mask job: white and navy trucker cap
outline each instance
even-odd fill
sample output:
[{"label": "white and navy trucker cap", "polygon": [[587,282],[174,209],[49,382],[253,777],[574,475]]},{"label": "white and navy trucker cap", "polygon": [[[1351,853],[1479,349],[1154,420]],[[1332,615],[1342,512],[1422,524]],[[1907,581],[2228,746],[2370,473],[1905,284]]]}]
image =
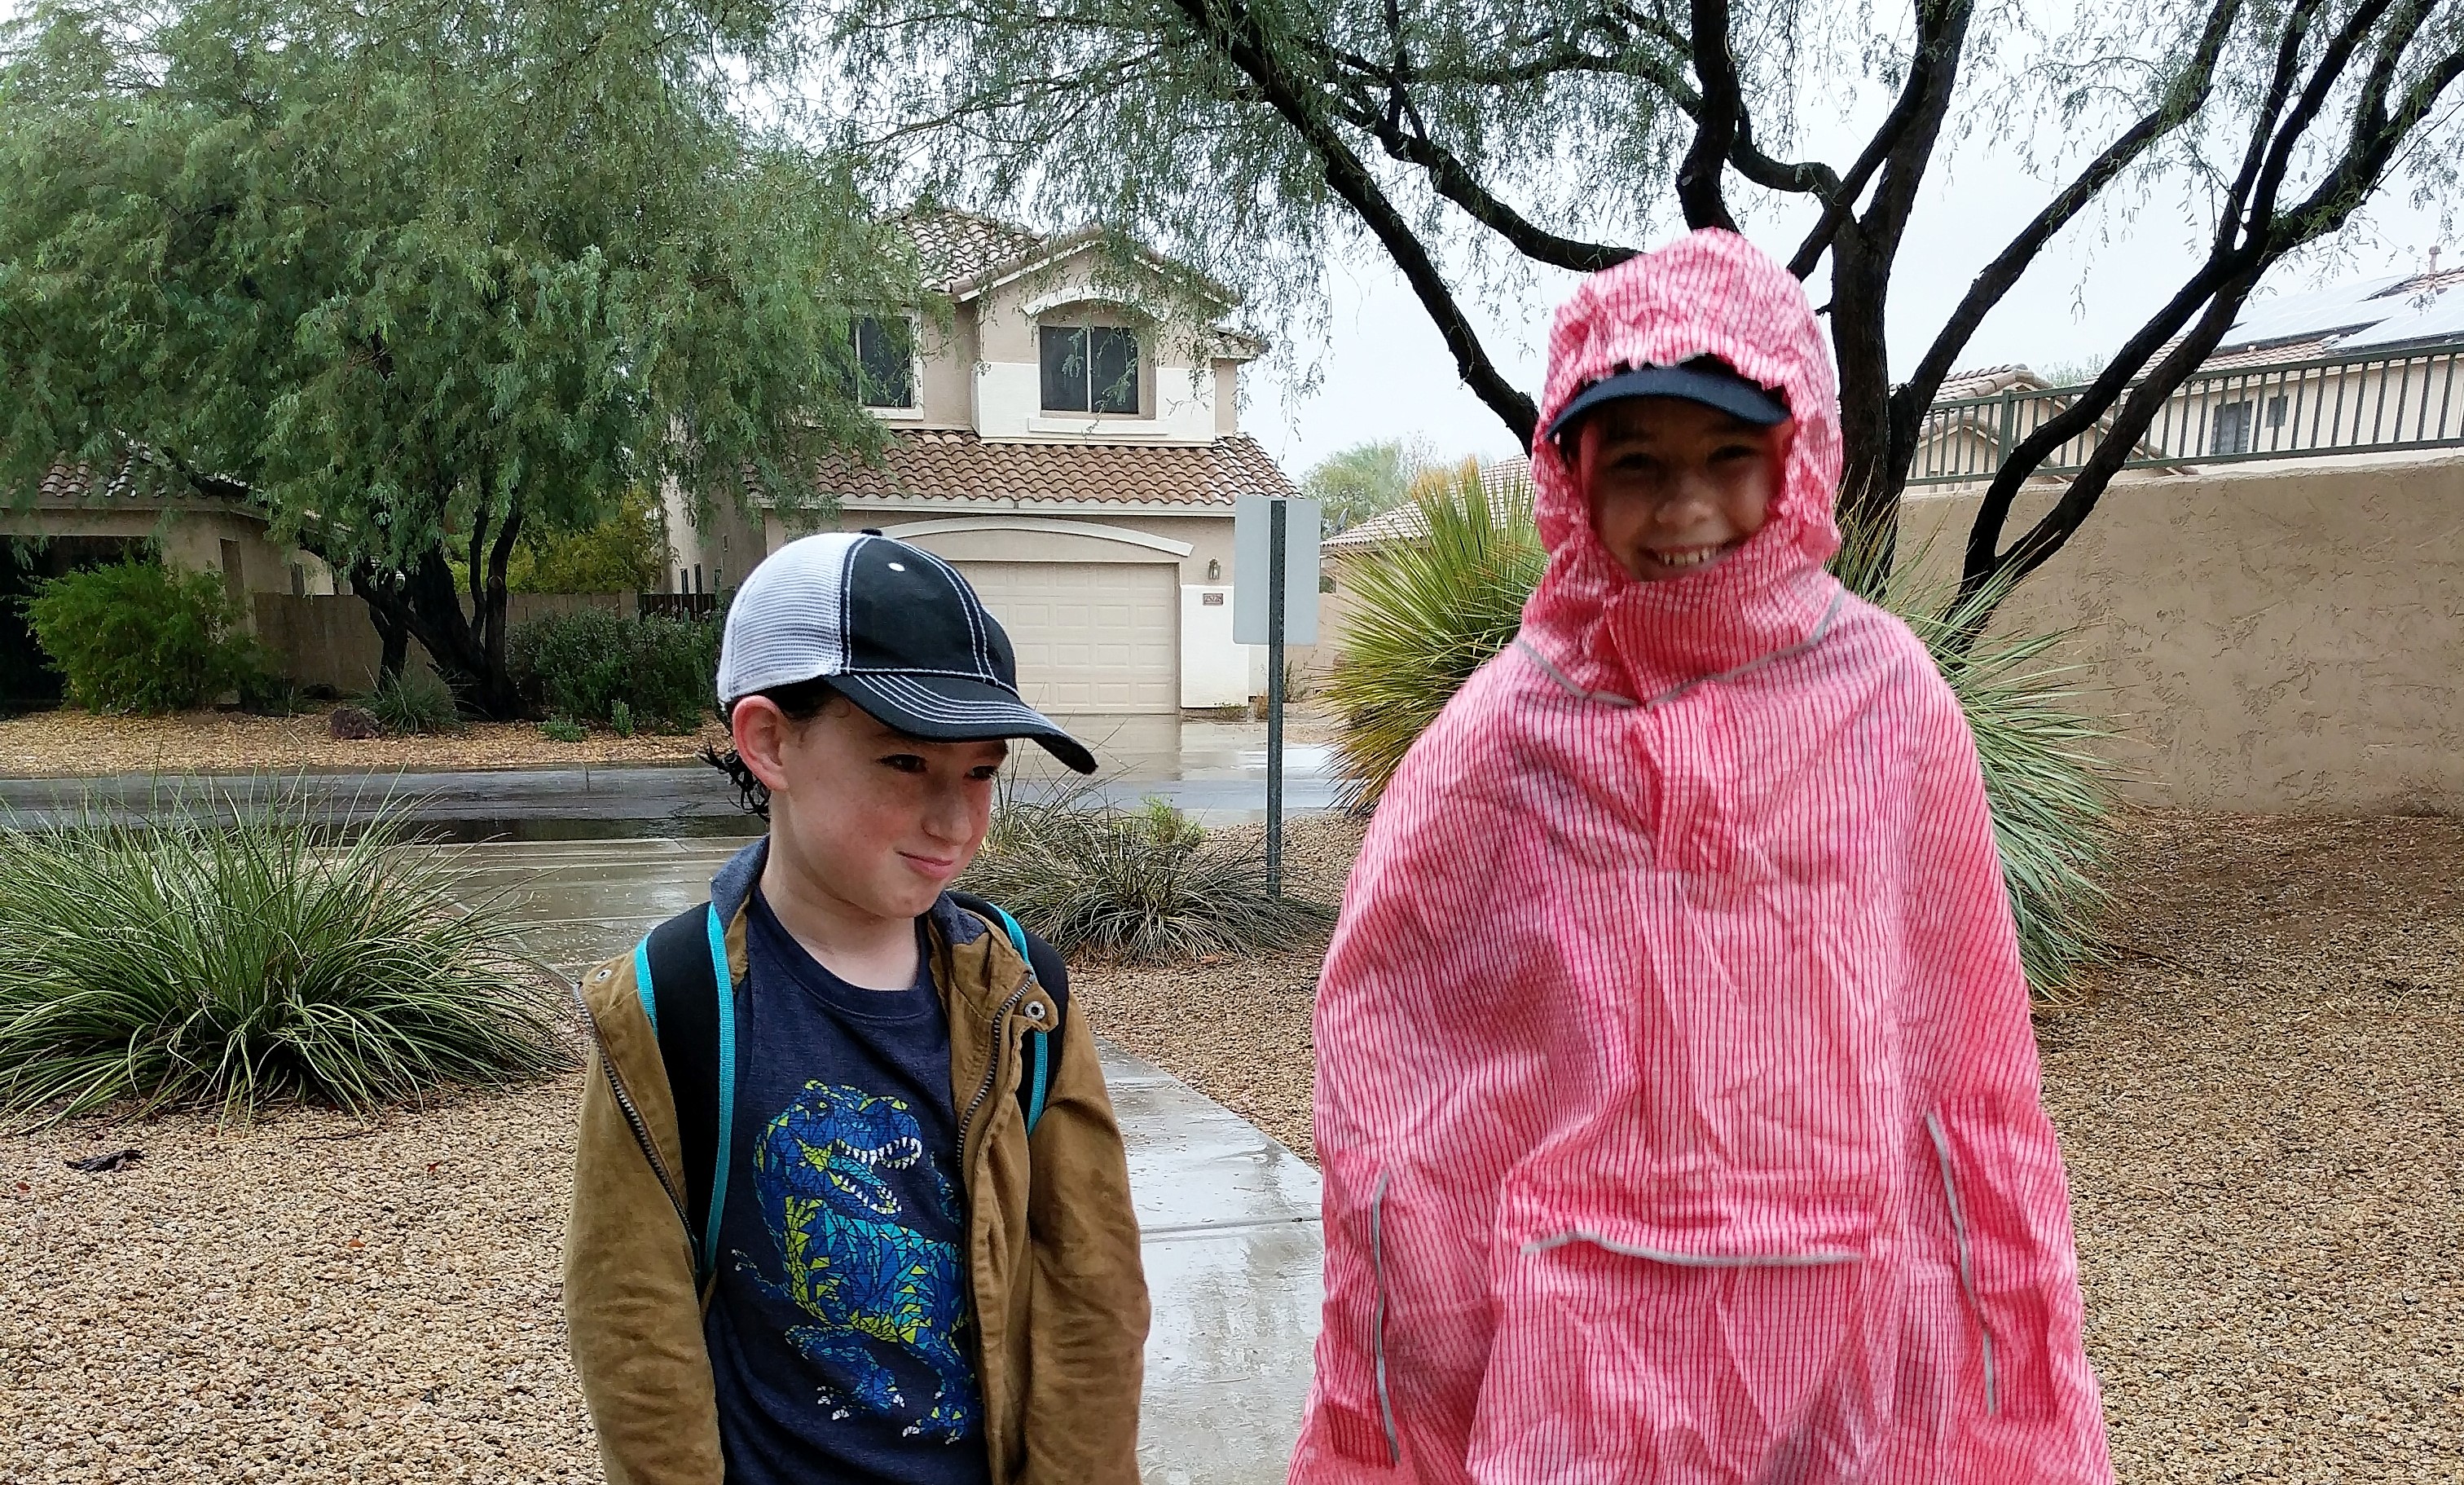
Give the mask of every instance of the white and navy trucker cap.
[{"label": "white and navy trucker cap", "polygon": [[737,590],[727,611],[716,681],[717,699],[725,712],[747,695],[820,678],[883,724],[918,739],[946,742],[1029,737],[1076,772],[1092,774],[1097,765],[1089,750],[1018,695],[1014,652],[1004,632],[960,575],[944,561],[913,545],[872,534],[825,533],[793,541],[757,565]]}]

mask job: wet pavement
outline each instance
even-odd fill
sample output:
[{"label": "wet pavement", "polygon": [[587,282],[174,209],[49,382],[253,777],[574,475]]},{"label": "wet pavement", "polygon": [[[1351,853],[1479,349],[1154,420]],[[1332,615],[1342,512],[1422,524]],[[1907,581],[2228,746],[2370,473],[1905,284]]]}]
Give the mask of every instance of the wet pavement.
[{"label": "wet pavement", "polygon": [[[412,801],[425,827],[461,840],[547,841],[658,837],[750,836],[759,830],[718,771],[694,765],[390,773],[295,773],[253,775],[127,775],[89,779],[0,779],[0,810],[33,825],[55,821],[91,800],[118,810],[142,813],[174,798],[227,800],[245,808],[281,794],[301,798],[323,821],[363,821],[391,796]],[[1065,719],[1097,752],[1105,766],[1089,787],[1096,796],[1123,806],[1161,796],[1211,825],[1264,818],[1266,730],[1264,723],[1199,721],[1166,716]],[[1296,814],[1333,808],[1336,785],[1327,745],[1287,742],[1285,750],[1287,811]],[[1029,792],[1067,787],[1074,779],[1030,743],[1019,749],[1014,787]]]},{"label": "wet pavement", "polygon": [[[1282,1480],[1306,1394],[1320,1301],[1318,1175],[1281,1144],[1158,1068],[1106,1046],[1103,1068],[1125,1133],[1153,1305],[1139,1454],[1145,1485],[1265,1485]],[[649,926],[706,898],[708,877],[738,841],[644,838],[584,842],[497,843],[469,848],[467,879],[473,891],[508,893],[519,907],[532,951],[568,977],[626,946]]]}]

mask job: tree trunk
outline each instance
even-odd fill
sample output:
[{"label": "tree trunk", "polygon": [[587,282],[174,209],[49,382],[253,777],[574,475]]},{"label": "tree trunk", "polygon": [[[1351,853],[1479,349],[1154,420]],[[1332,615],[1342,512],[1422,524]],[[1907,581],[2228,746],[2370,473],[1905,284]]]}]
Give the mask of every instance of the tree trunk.
[{"label": "tree trunk", "polygon": [[1889,574],[1895,553],[1900,484],[1890,444],[1890,394],[1884,316],[1890,265],[1871,251],[1857,221],[1844,222],[1834,244],[1831,318],[1835,355],[1838,370],[1843,463],[1837,512],[1843,535],[1873,544],[1870,570],[1879,577]]}]

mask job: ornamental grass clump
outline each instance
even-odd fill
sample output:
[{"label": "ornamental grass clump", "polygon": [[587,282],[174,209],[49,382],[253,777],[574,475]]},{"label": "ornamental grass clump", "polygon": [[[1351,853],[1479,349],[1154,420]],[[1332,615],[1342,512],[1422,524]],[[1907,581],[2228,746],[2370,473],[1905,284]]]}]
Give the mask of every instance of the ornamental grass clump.
[{"label": "ornamental grass clump", "polygon": [[1105,806],[1083,787],[1030,801],[1011,791],[1001,801],[981,852],[959,885],[997,902],[1065,953],[1086,952],[1132,961],[1155,962],[1285,949],[1296,946],[1331,920],[1332,911],[1320,903],[1268,896],[1263,855],[1217,839],[1166,802],[1152,799],[1133,810]]},{"label": "ornamental grass clump", "polygon": [[[2065,637],[2064,632],[1978,638],[2007,587],[1957,598],[1954,585],[1933,577],[1922,550],[1886,560],[1886,543],[1852,530],[1832,568],[1847,587],[1903,619],[1923,641],[1965,711],[1975,741],[2029,984],[2040,1004],[2059,1004],[2107,953],[2098,926],[2109,898],[2100,880],[2111,841],[2113,800],[2097,746],[2106,731],[2072,709],[2079,693],[2042,657]],[[1414,491],[1427,535],[1396,542],[1348,561],[1344,577],[1354,601],[1325,696],[1337,720],[1334,753],[1350,804],[1374,805],[1410,747],[1469,676],[1513,639],[1547,559],[1533,523],[1529,485],[1492,491],[1469,463],[1424,478]]]},{"label": "ornamental grass clump", "polygon": [[420,1098],[438,1085],[507,1083],[569,1064],[552,983],[522,954],[506,897],[459,891],[460,853],[415,841],[406,812],[390,802],[348,843],[329,843],[298,804],[178,800],[150,823],[110,818],[95,810],[54,830],[0,824],[0,1112],[53,1120],[127,1099],[143,1108],[207,1108],[236,1116],[286,1101],[362,1111]]}]

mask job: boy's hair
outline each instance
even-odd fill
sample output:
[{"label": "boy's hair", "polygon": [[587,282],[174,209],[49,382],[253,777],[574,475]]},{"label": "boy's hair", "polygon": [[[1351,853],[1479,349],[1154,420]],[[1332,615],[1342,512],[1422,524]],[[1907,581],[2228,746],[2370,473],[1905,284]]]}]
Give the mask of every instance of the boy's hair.
[{"label": "boy's hair", "polygon": [[[697,754],[703,761],[726,774],[738,792],[740,808],[767,822],[770,817],[770,791],[732,745],[723,750],[714,745],[705,747]],[[825,679],[814,679],[769,688],[750,694],[770,699],[792,722],[805,722],[820,715],[836,694]],[[738,706],[751,696],[737,698]],[[732,707],[726,720],[732,721]]]}]

